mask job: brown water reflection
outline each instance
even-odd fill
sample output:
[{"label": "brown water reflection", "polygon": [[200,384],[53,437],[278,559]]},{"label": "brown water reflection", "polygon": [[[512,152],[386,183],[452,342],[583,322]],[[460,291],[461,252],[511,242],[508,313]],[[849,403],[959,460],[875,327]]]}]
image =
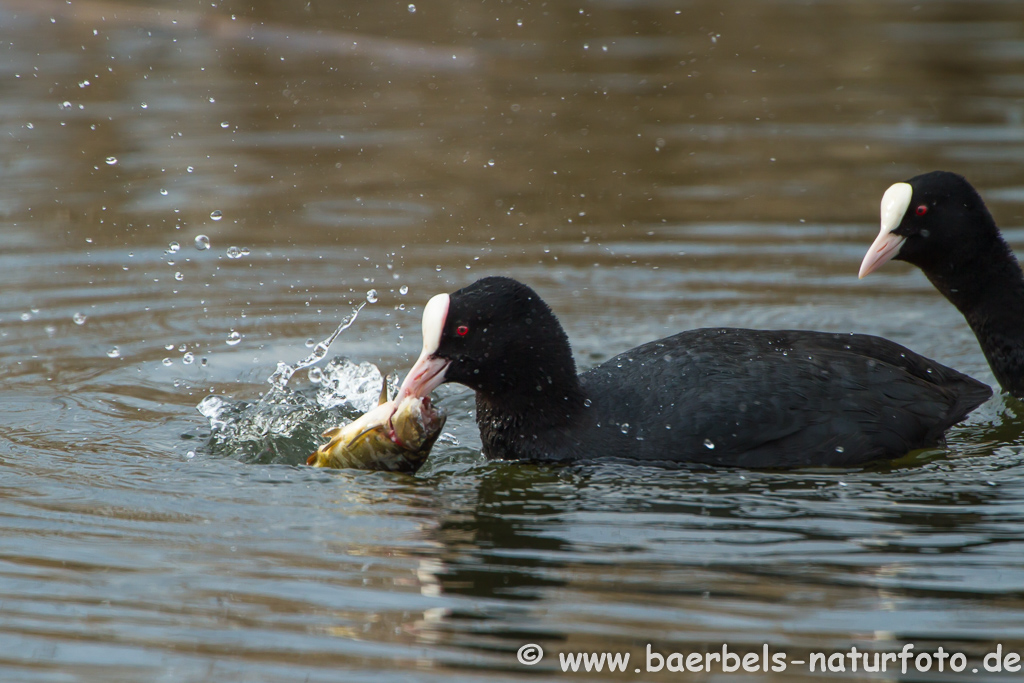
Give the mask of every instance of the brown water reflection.
[{"label": "brown water reflection", "polygon": [[[867,471],[788,474],[603,467],[557,470],[483,462],[466,392],[441,390],[452,433],[418,477],[313,471],[284,464],[258,465],[204,452],[197,402],[211,392],[255,401],[278,360],[297,361],[373,288],[379,295],[332,350],[399,370],[417,353],[419,308],[430,295],[497,271],[531,282],[562,317],[582,366],[659,335],[704,325],[817,328],[877,333],[992,382],[973,334],[919,273],[897,263],[859,283],[856,269],[877,228],[877,200],[890,183],[936,167],[959,171],[978,185],[1014,247],[1024,249],[1024,30],[1019,3],[971,0],[927,2],[651,1],[521,2],[121,2],[0,0],[0,521],[0,667],[11,680],[388,681],[560,680],[555,652],[601,649],[642,653],[647,642],[664,652],[768,643],[793,655],[857,645],[882,650],[956,648],[978,660],[993,642],[1023,650],[1020,556],[1024,532],[1019,405],[998,397],[950,436],[950,449]],[[550,655],[534,669],[515,662],[524,642],[540,642]],[[754,678],[820,680],[802,670]],[[591,680],[635,680],[604,672]]]},{"label": "brown water reflection", "polygon": [[[84,230],[101,244],[152,243],[178,225],[192,232],[202,227],[218,240],[246,238],[253,244],[361,242],[382,230],[396,240],[565,239],[633,235],[641,225],[663,221],[868,220],[880,186],[923,168],[957,166],[965,146],[981,157],[1024,142],[1019,65],[1010,48],[1023,37],[1014,3],[934,3],[919,7],[902,3],[690,3],[680,10],[662,3],[543,7],[481,3],[423,4],[410,13],[401,3],[351,3],[329,10],[295,3],[165,9],[86,3],[12,3],[11,22],[46,49],[16,56],[8,65],[7,101],[15,101],[7,163],[26,162],[10,218],[33,217],[78,238]],[[1019,163],[989,158],[972,177],[981,187],[1020,183]],[[223,209],[230,220],[209,226],[212,208]]]}]

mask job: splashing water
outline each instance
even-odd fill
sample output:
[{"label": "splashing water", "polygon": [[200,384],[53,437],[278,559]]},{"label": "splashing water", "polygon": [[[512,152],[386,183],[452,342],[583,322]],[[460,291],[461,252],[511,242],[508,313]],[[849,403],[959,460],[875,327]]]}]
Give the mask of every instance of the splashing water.
[{"label": "splashing water", "polygon": [[[207,452],[237,458],[245,462],[262,463],[301,464],[323,441],[321,433],[326,429],[350,422],[376,405],[384,379],[376,366],[367,362],[357,363],[344,357],[333,358],[323,369],[312,368],[319,380],[299,391],[286,386],[273,386],[259,401],[253,402],[215,395],[205,396],[196,409],[209,420],[210,430]],[[397,392],[397,378],[388,378],[389,396]],[[281,363],[284,368],[291,369],[287,364]]]},{"label": "splashing water", "polygon": [[288,365],[282,361],[278,363],[277,370],[268,378],[268,382],[277,388],[282,389],[286,386],[292,375],[297,371],[313,365],[325,358],[330,346],[342,332],[349,328],[355,321],[358,315],[367,303],[363,302],[354,308],[348,317],[344,318],[336,330],[328,337],[314,346],[312,352],[304,359],[293,365]]},{"label": "splashing water", "polygon": [[[321,433],[326,429],[351,421],[377,404],[384,378],[376,366],[369,362],[357,363],[343,357],[334,358],[321,369],[312,366],[325,358],[332,343],[353,324],[366,301],[354,308],[329,337],[313,346],[312,352],[299,362],[291,364],[281,361],[267,380],[271,387],[258,401],[252,402],[214,395],[206,396],[196,408],[208,419],[210,428],[207,452],[235,457],[247,462],[301,464],[322,442]],[[312,368],[306,376],[312,381],[300,390],[287,386],[295,373],[305,368]],[[397,393],[397,378],[388,378],[389,396]]]}]

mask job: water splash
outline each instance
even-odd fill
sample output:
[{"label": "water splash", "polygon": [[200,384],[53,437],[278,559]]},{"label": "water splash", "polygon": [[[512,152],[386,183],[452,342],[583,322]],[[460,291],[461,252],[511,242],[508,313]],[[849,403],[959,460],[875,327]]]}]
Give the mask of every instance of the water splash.
[{"label": "water splash", "polygon": [[[206,396],[196,408],[209,421],[210,431],[207,451],[213,454],[235,457],[247,462],[301,464],[323,441],[321,434],[325,429],[349,422],[376,405],[385,379],[377,366],[367,362],[357,363],[344,357],[333,358],[321,369],[313,366],[325,358],[332,343],[353,324],[366,302],[361,302],[326,339],[314,344],[311,353],[294,365],[281,361],[267,380],[272,387],[255,402],[214,395]],[[291,379],[299,370],[311,368],[307,374],[310,384],[297,389],[288,386]],[[388,378],[389,397],[397,393],[397,377]]]},{"label": "water splash", "polygon": [[[351,421],[377,404],[384,379],[377,367],[369,362],[357,363],[343,356],[332,359],[323,369],[311,368],[310,386],[299,390],[284,386],[274,386],[255,403],[216,395],[205,396],[196,409],[207,418],[211,429],[206,451],[212,454],[237,458],[245,462],[296,464],[304,463],[309,454],[324,442],[321,435],[324,430]],[[388,378],[389,396],[398,392],[397,377]],[[289,372],[282,373],[290,378],[294,372],[288,364],[281,363]]]},{"label": "water splash", "polygon": [[318,405],[326,409],[341,408],[351,408],[362,414],[377,405],[381,392],[382,382],[387,382],[387,392],[389,399],[398,393],[397,375],[390,375],[386,379],[375,365],[368,362],[356,363],[343,356],[331,360],[324,368],[320,375],[319,386],[315,397]]},{"label": "water splash", "polygon": [[343,319],[336,330],[324,340],[315,345],[312,352],[304,359],[292,365],[288,365],[282,361],[278,363],[277,370],[266,380],[276,388],[283,389],[295,372],[317,363],[325,358],[330,346],[340,335],[354,323],[359,313],[366,306],[365,301],[354,308],[348,317]]}]

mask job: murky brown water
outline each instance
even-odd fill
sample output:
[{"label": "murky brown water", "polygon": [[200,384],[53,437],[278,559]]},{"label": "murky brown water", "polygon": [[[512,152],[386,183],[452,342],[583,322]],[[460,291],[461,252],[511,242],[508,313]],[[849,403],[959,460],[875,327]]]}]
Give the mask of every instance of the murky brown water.
[{"label": "murky brown water", "polygon": [[[769,646],[796,659],[817,651],[945,648],[966,653],[975,669],[993,645],[1024,652],[1024,495],[1020,403],[997,397],[950,434],[950,451],[861,472],[767,473],[719,470],[673,472],[615,466],[551,469],[483,461],[466,391],[443,387],[450,434],[418,476],[313,471],[296,463],[259,464],[203,450],[205,422],[194,406],[210,392],[255,401],[278,361],[296,362],[374,288],[379,295],[331,350],[393,371],[407,367],[419,349],[418,317],[426,298],[496,272],[533,284],[560,314],[583,366],[660,335],[703,325],[803,328],[879,333],[989,382],[993,379],[966,324],[917,271],[896,263],[858,283],[856,266],[877,230],[878,199],[888,184],[937,167],[962,172],[979,187],[1014,247],[1024,251],[1024,22],[1017,2],[501,2],[169,3],[0,1],[0,646],[0,679],[23,681],[387,681],[565,680],[556,653],[603,650],[633,653],[629,673],[575,674],[593,680],[726,680],[727,674],[638,673],[647,643],[664,653]],[[742,680],[821,680],[795,664],[784,673],[745,673]],[[549,653],[537,667],[521,666],[516,651],[537,642]],[[933,670],[913,680],[962,680]]]}]

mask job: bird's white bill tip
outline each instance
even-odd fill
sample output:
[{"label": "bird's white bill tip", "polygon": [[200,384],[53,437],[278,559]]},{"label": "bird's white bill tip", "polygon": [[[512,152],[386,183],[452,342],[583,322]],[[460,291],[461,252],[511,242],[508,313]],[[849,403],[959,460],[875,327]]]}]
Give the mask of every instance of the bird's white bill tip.
[{"label": "bird's white bill tip", "polygon": [[863,259],[859,271],[858,278],[863,278],[876,270],[882,265],[896,256],[905,241],[905,237],[883,229],[872,244]]}]

